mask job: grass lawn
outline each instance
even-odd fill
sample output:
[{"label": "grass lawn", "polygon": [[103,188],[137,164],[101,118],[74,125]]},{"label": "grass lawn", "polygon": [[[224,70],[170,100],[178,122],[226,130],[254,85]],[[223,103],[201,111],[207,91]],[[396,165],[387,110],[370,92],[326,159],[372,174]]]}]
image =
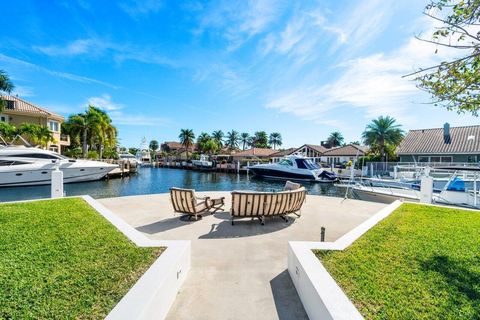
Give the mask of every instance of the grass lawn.
[{"label": "grass lawn", "polygon": [[50,318],[65,319],[69,318],[92,319],[104,318],[162,252],[163,248],[138,248],[84,201],[78,198],[64,199],[0,205],[0,319],[41,319]]},{"label": "grass lawn", "polygon": [[480,319],[480,212],[409,204],[403,204],[400,208],[365,234],[346,250],[337,252],[314,250],[317,256],[366,319]]}]

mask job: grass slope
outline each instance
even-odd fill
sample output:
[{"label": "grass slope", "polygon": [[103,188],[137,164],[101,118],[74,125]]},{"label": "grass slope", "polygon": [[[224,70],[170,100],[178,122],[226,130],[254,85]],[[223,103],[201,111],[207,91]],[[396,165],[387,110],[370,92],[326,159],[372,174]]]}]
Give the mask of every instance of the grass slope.
[{"label": "grass slope", "polygon": [[78,198],[65,199],[0,205],[0,318],[22,319],[27,318],[70,318],[91,319],[104,318],[162,252],[162,248],[138,248],[84,201]]},{"label": "grass slope", "polygon": [[315,251],[317,256],[366,319],[480,319],[480,213],[471,211],[410,204],[403,204],[399,209],[364,235],[343,252],[325,251]]}]

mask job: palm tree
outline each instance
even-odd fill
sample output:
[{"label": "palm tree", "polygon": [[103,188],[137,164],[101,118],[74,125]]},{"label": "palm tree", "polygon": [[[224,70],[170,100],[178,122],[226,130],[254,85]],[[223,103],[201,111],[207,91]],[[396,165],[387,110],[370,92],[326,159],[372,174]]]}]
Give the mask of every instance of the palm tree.
[{"label": "palm tree", "polygon": [[151,140],[149,144],[149,148],[151,151],[151,157],[152,159],[156,159],[156,152],[159,148],[159,144],[157,140]]},{"label": "palm tree", "polygon": [[104,147],[107,146],[111,148],[116,146],[116,140],[117,130],[113,125],[111,119],[106,112],[98,108],[91,106],[88,111],[95,114],[91,116],[96,118],[96,126],[95,130],[90,131],[91,138],[93,141],[97,140],[98,144],[99,158],[102,159]]},{"label": "palm tree", "polygon": [[[8,123],[2,122],[0,122],[0,137],[4,137],[2,138],[5,139],[5,143],[14,139],[18,133],[17,128],[14,126]],[[0,142],[2,142],[1,140],[0,138]]]},{"label": "palm tree", "polygon": [[250,135],[247,133],[242,133],[240,134],[240,138],[239,140],[242,144],[242,149],[245,150],[246,146],[250,145],[249,144]]},{"label": "palm tree", "polygon": [[[10,94],[11,92],[14,88],[14,86],[12,82],[6,72],[2,70],[0,70],[0,92],[4,92]],[[4,100],[0,98],[0,112],[4,112],[3,111],[5,107],[5,102]]]},{"label": "palm tree", "polygon": [[375,119],[369,124],[367,125],[366,129],[362,134],[362,138],[365,144],[371,148],[371,150],[379,152],[380,156],[381,156],[383,161],[387,148],[392,150],[399,145],[402,140],[404,135],[404,130],[400,129],[401,125],[397,124],[395,118],[388,116],[380,116],[379,118]]},{"label": "palm tree", "polygon": [[189,129],[181,129],[180,136],[179,134],[180,143],[185,147],[186,151],[187,158],[188,160],[189,153],[189,149],[192,147],[195,137],[193,130]]},{"label": "palm tree", "polygon": [[270,134],[268,143],[271,145],[273,145],[273,148],[276,149],[276,146],[281,146],[282,144],[282,138],[281,134],[277,132],[274,132]]},{"label": "palm tree", "polygon": [[336,131],[334,132],[332,132],[327,139],[327,143],[332,147],[337,147],[343,144],[344,138],[342,134],[340,132]]},{"label": "palm tree", "polygon": [[31,144],[35,145],[39,145],[44,148],[46,148],[49,142],[54,142],[53,134],[48,128],[48,127],[36,124],[30,123],[23,123],[18,130],[19,134],[24,135]]},{"label": "palm tree", "polygon": [[225,144],[231,149],[237,149],[239,145],[238,143],[240,139],[238,131],[232,130],[231,131],[227,133],[227,139]]},{"label": "palm tree", "polygon": [[197,141],[197,146],[200,151],[205,152],[206,152],[205,149],[207,143],[211,138],[209,134],[204,132],[203,132],[198,136]]},{"label": "palm tree", "polygon": [[204,150],[204,151],[210,154],[217,152],[219,150],[219,146],[217,142],[217,141],[212,138],[211,138],[205,143]]},{"label": "palm tree", "polygon": [[220,149],[223,147],[223,140],[224,134],[222,130],[217,130],[212,133],[212,139],[214,139],[217,143]]},{"label": "palm tree", "polygon": [[[82,157],[86,158],[88,149],[88,141],[91,141],[94,134],[98,129],[100,121],[99,116],[94,107],[90,105],[86,112],[75,115],[71,115],[67,121],[67,126],[70,130],[69,134],[73,135],[77,135],[81,137],[82,151]],[[90,134],[90,140],[88,138]]]},{"label": "palm tree", "polygon": [[252,146],[258,148],[268,148],[268,136],[266,132],[264,131],[257,131],[259,132],[255,132],[253,137]]}]

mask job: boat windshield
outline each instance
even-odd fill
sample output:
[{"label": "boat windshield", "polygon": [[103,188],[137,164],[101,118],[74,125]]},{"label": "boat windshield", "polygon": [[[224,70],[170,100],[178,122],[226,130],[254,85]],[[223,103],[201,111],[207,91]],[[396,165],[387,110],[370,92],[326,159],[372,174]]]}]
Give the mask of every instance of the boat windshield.
[{"label": "boat windshield", "polygon": [[289,166],[293,166],[293,163],[288,159],[282,159],[279,163],[279,165]]},{"label": "boat windshield", "polygon": [[311,160],[307,159],[295,159],[296,163],[298,168],[303,169],[315,170],[320,168],[320,166],[316,163]]}]

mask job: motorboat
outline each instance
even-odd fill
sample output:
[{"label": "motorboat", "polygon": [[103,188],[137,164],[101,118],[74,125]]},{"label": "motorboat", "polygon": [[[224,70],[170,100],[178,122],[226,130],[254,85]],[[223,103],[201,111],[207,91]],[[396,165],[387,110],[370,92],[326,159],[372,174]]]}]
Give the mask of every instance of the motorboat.
[{"label": "motorboat", "polygon": [[283,158],[278,163],[259,164],[247,167],[250,173],[251,171],[254,175],[267,178],[278,179],[284,179],[330,183],[338,180],[338,176],[334,172],[326,171],[318,164],[311,159],[300,155],[290,155]]},{"label": "motorboat", "polygon": [[151,155],[150,156],[150,151],[146,149],[141,149],[143,150],[138,151],[136,155],[136,158],[140,165],[143,166],[148,166],[152,164]]},{"label": "motorboat", "polygon": [[137,165],[141,165],[141,162],[132,154],[128,152],[123,152],[125,153],[119,153],[118,155],[120,160],[123,160],[128,161],[132,164]]},{"label": "motorboat", "polygon": [[[433,203],[443,204],[480,209],[480,183],[477,182],[480,177],[480,171],[470,170],[458,170],[452,173],[450,171],[450,177],[441,190],[433,188],[432,199]],[[396,200],[416,202],[420,202],[421,196],[421,192],[415,188],[410,188],[406,187],[402,188],[387,186],[373,186],[357,183],[351,187],[354,196],[362,200],[379,202],[384,203],[391,203]]]},{"label": "motorboat", "polygon": [[77,160],[71,159],[51,151],[31,147],[19,146],[0,146],[0,187],[41,185],[47,185],[51,183],[51,172],[59,168],[63,173],[65,183],[81,182],[98,180],[103,178],[111,171],[118,167],[118,165],[103,163],[105,162],[86,160]]},{"label": "motorboat", "polygon": [[192,160],[193,167],[194,166],[198,168],[212,168],[213,166],[213,162],[208,160],[208,156],[206,155],[200,155],[200,159],[198,160]]}]

